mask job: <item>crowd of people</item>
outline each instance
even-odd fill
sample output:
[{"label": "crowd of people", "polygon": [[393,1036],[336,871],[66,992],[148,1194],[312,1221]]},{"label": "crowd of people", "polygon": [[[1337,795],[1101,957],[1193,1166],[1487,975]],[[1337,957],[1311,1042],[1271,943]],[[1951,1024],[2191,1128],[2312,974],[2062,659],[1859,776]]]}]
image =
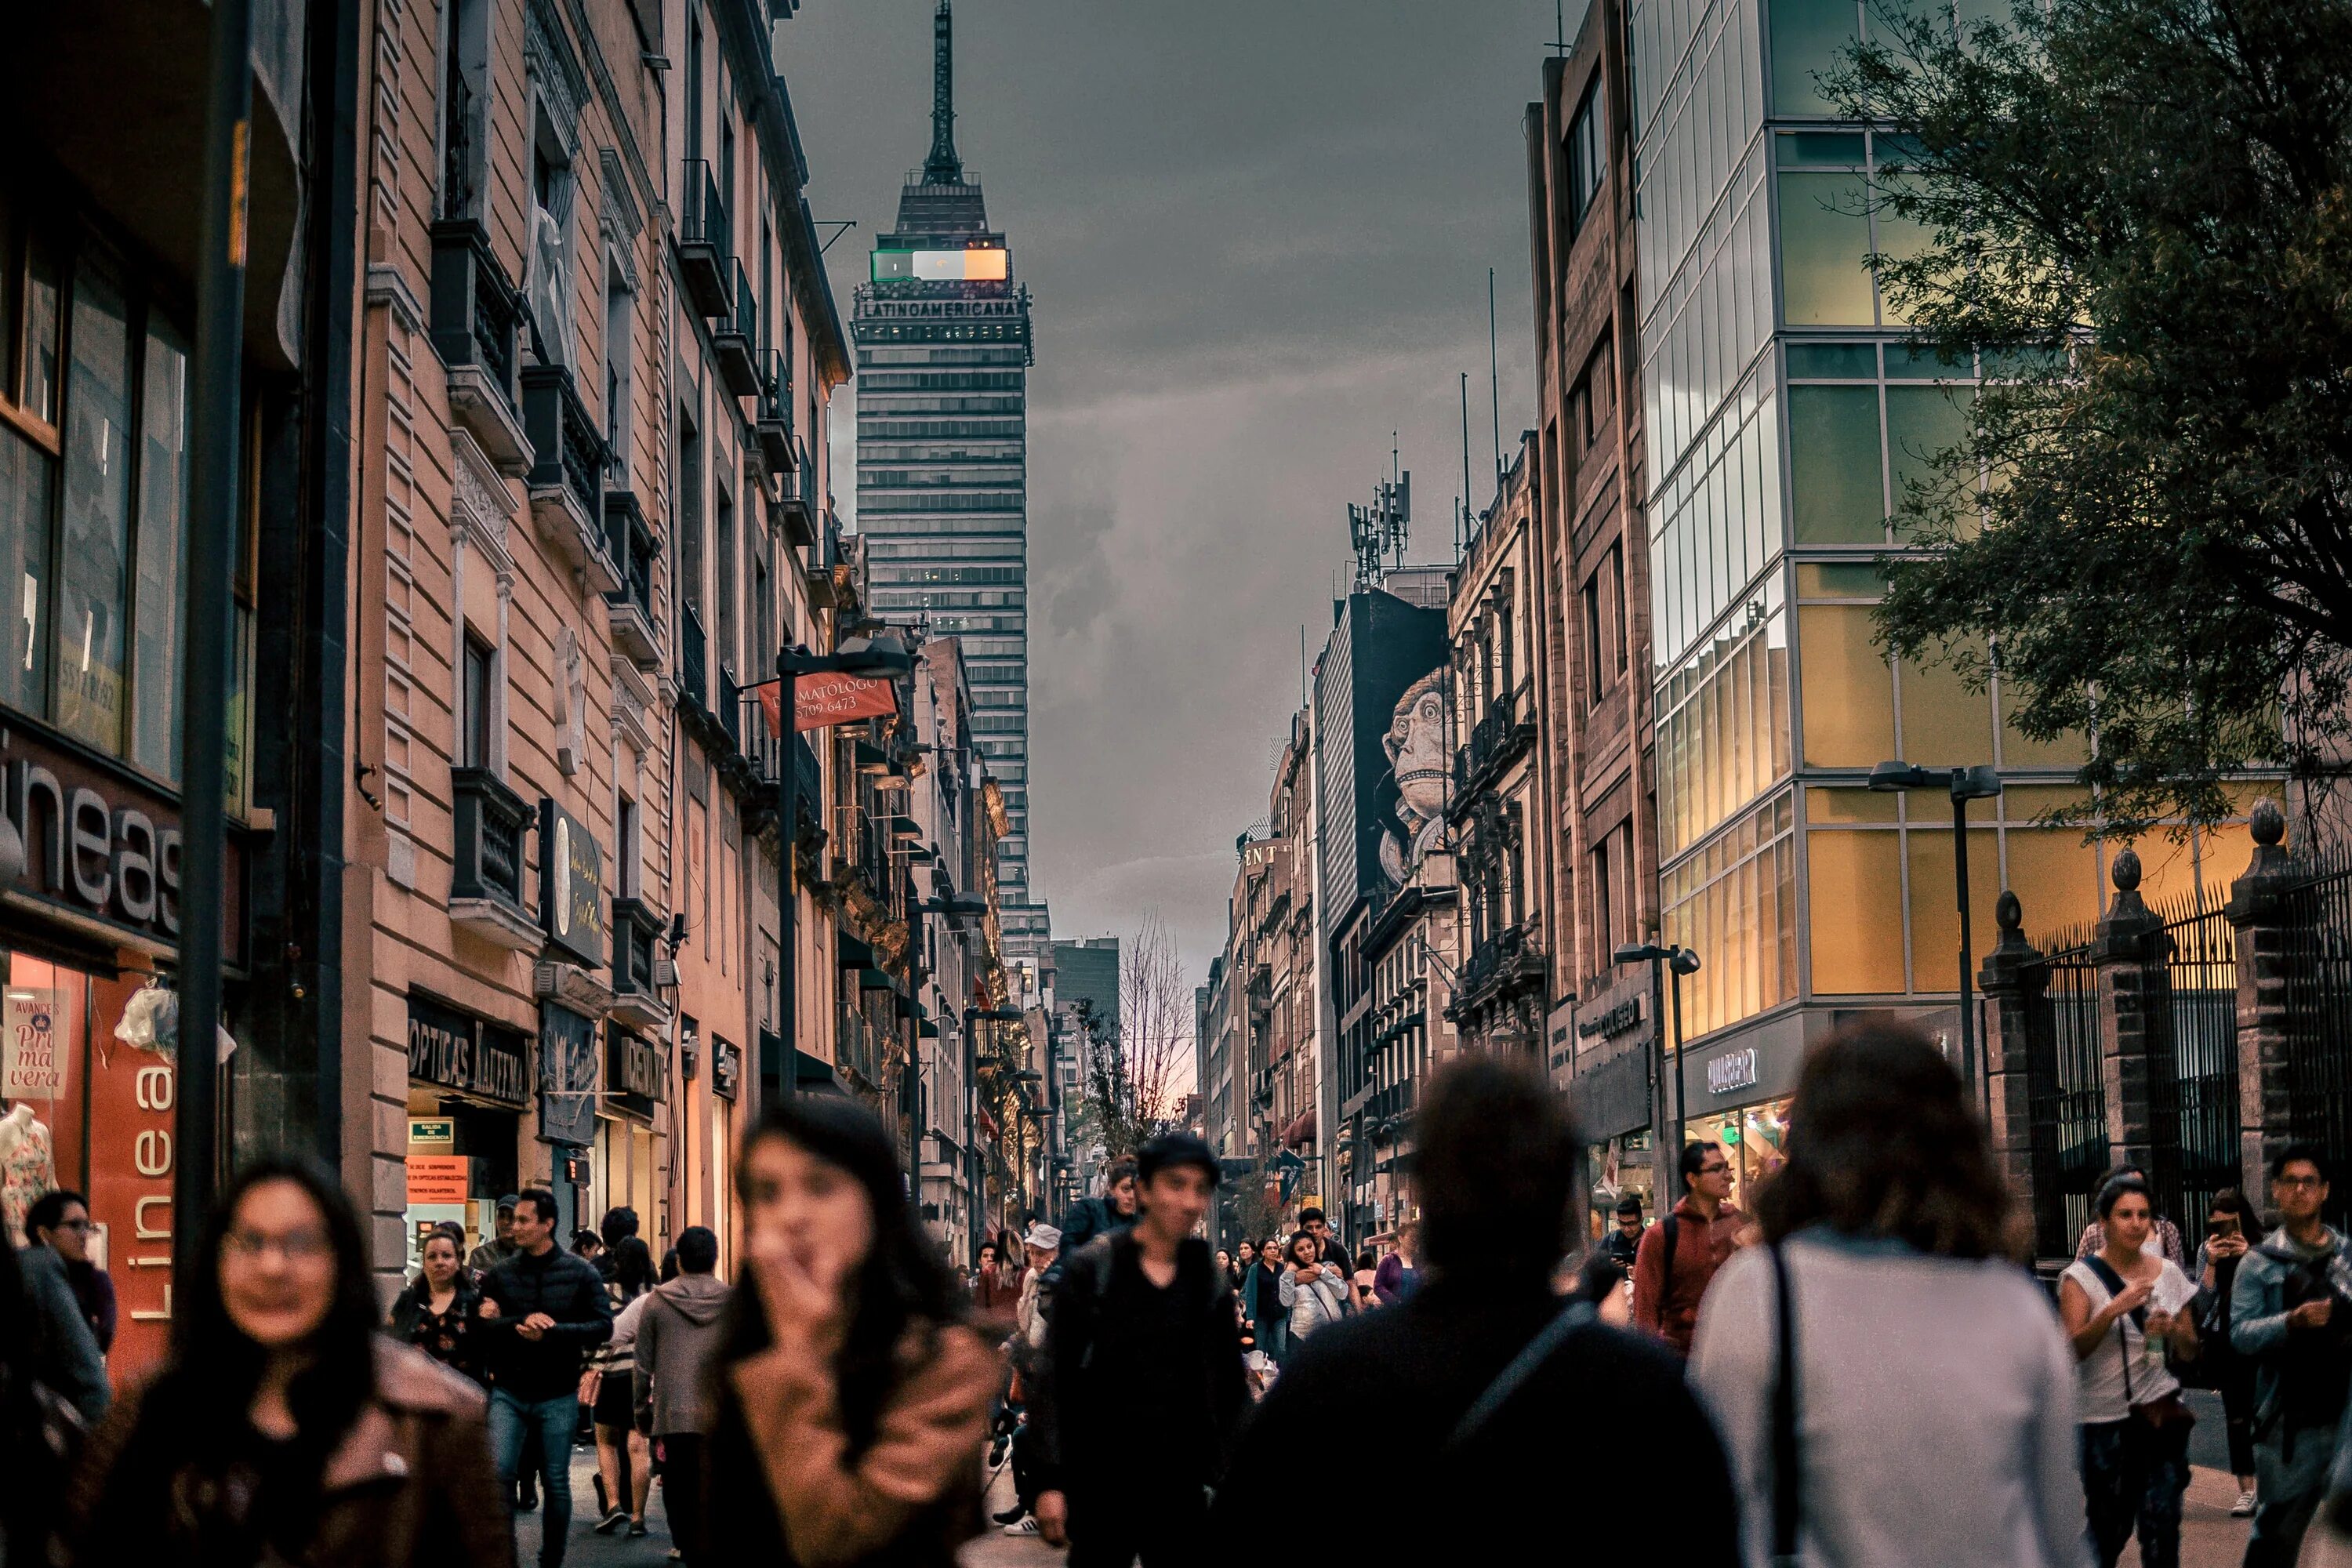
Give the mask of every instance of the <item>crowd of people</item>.
[{"label": "crowd of people", "polygon": [[1216,1250],[1205,1235],[1223,1167],[1201,1138],[1170,1131],[1108,1166],[1100,1194],[986,1241],[972,1270],[952,1268],[912,1207],[893,1142],[870,1111],[836,1096],[772,1106],[741,1148],[737,1279],[720,1280],[719,1237],[689,1226],[657,1260],[625,1207],[560,1245],[557,1202],[541,1188],[500,1202],[497,1235],[471,1251],[456,1226],[431,1232],[387,1313],[355,1209],[333,1178],[301,1161],[267,1160],[238,1173],[206,1222],[158,1373],[117,1390],[105,1373],[115,1310],[79,1196],[49,1194],[0,1271],[0,1563],[506,1566],[534,1509],[541,1568],[565,1559],[575,1441],[593,1433],[594,1531],[644,1536],[656,1496],[684,1563],[947,1566],[981,1523],[992,1475],[1009,1467],[1013,1497],[993,1523],[1067,1548],[1073,1568],[1206,1563],[1241,1542],[1291,1541],[1318,1557],[1347,1539],[1333,1504],[1384,1482],[1381,1551],[1399,1561],[1514,1559],[1532,1531],[1570,1528],[1591,1561],[1631,1560],[1669,1534],[1677,1556],[1704,1563],[2115,1564],[2133,1539],[2147,1568],[2178,1563],[2194,1387],[2219,1394],[2252,1568],[2294,1563],[2307,1534],[2352,1528],[2352,1302],[2324,1152],[2291,1144],[2268,1161],[2272,1226],[2236,1191],[2215,1195],[2193,1256],[2141,1169],[2112,1172],[2054,1290],[2021,1265],[2021,1225],[1962,1079],[1922,1036],[1868,1025],[1815,1047],[1798,1086],[1785,1161],[1737,1208],[1724,1152],[1702,1142],[1681,1151],[1677,1201],[1652,1225],[1631,1200],[1590,1246],[1576,1225],[1580,1145],[1564,1100],[1526,1065],[1471,1057],[1435,1075],[1415,1121],[1419,1220],[1354,1256],[1312,1206],[1287,1231]]}]

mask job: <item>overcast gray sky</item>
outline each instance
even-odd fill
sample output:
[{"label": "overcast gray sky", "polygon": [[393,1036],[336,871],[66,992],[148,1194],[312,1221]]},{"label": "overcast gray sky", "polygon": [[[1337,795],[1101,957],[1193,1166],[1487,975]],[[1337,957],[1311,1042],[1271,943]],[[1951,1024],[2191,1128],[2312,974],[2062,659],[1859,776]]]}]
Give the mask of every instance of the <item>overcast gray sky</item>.
[{"label": "overcast gray sky", "polygon": [[[1195,981],[1222,945],[1238,834],[1265,814],[1272,760],[1298,701],[1301,626],[1312,654],[1329,630],[1331,583],[1348,563],[1345,510],[1387,472],[1393,429],[1414,480],[1413,561],[1451,559],[1451,500],[1462,488],[1458,373],[1471,373],[1472,479],[1481,506],[1491,492],[1486,268],[1496,270],[1504,445],[1514,445],[1533,407],[1524,115],[1554,32],[1556,0],[959,0],[956,10],[957,144],[1036,300],[1030,435],[1033,887],[1052,903],[1056,936],[1133,932],[1151,910],[1170,922]],[[811,0],[778,39],[812,171],[816,216],[860,223],[829,255],[845,313],[874,234],[890,226],[901,179],[928,151],[932,0]],[[835,421],[835,490],[847,518],[854,509],[854,417],[845,402]],[[1586,0],[1565,0],[1571,38]]]}]

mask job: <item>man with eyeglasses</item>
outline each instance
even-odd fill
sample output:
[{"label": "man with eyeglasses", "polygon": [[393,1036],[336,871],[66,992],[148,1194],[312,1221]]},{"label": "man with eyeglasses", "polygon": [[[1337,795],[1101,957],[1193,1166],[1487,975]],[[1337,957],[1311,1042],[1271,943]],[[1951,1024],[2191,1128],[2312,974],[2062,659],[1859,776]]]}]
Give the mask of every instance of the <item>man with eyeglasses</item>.
[{"label": "man with eyeglasses", "polygon": [[[93,1427],[110,1404],[110,1389],[97,1323],[102,1320],[110,1342],[115,1315],[111,1281],[89,1263],[89,1234],[91,1224],[86,1202],[79,1194],[59,1188],[45,1194],[27,1209],[25,1227],[29,1243],[17,1256],[37,1328],[32,1363],[34,1378],[70,1403]],[[98,1310],[99,1291],[94,1285],[77,1290],[74,1275],[80,1270],[104,1286],[102,1310]]]},{"label": "man with eyeglasses", "polygon": [[1685,1193],[1673,1210],[1641,1237],[1633,1268],[1633,1324],[1661,1337],[1681,1353],[1688,1353],[1701,1300],[1714,1275],[1737,1247],[1748,1217],[1729,1203],[1733,1176],[1722,1147],[1711,1142],[1693,1142],[1684,1147],[1678,1166]]},{"label": "man with eyeglasses", "polygon": [[2270,1167],[2272,1199],[2283,1224],[2246,1256],[2236,1272],[2230,1303],[2231,1345],[2255,1364],[2257,1508],[2244,1561],[2248,1568],[2292,1565],[2329,1478],[2352,1371],[2352,1306],[2338,1300],[2329,1277],[2343,1240],[2321,1217],[2330,1192],[2326,1155],[2315,1143],[2290,1143],[2274,1156]]}]

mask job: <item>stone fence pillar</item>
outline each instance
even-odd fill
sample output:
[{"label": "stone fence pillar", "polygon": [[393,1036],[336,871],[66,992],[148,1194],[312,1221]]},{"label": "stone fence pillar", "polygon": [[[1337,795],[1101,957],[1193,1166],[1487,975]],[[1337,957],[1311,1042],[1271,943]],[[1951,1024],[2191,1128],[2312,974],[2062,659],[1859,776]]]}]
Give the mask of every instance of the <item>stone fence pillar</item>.
[{"label": "stone fence pillar", "polygon": [[2295,880],[2284,846],[2285,816],[2278,803],[2265,798],[2252,807],[2251,826],[2256,847],[2247,871],[2233,882],[2226,911],[2236,936],[2236,1027],[2239,1064],[2242,1189],[2259,1203],[2266,1193],[2268,1158],[2290,1137],[2294,1026],[2289,1008],[2289,976],[2296,953],[2290,938],[2289,904],[2284,894]]},{"label": "stone fence pillar", "polygon": [[2128,1164],[2158,1176],[2158,1155],[2168,1165],[2177,1165],[2177,1127],[2159,1139],[2155,1109],[2163,1091],[2154,1078],[2169,1065],[2161,1059],[2169,1039],[2169,981],[2162,919],[2147,909],[2138,890],[2143,872],[2137,852],[2126,847],[2115,856],[2110,871],[2116,895],[2095,929],[2089,954],[2096,970],[2096,996],[2109,1169]]},{"label": "stone fence pillar", "polygon": [[2037,1214],[2032,1126],[2032,1042],[2035,1027],[2047,1028],[2047,971],[2041,953],[2022,934],[2021,907],[2015,892],[2004,889],[1999,897],[1995,911],[2000,940],[1981,963],[1978,983],[1987,1001],[1984,1048],[1988,1078],[1987,1115],[1996,1165],[2026,1215]]}]

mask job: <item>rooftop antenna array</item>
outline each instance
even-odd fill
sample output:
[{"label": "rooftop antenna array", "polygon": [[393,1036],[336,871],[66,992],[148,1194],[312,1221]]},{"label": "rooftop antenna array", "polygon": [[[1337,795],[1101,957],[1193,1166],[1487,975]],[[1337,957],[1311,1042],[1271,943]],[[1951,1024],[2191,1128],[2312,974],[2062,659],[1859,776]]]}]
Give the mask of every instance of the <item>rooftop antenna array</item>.
[{"label": "rooftop antenna array", "polygon": [[1348,510],[1351,544],[1357,562],[1355,586],[1360,591],[1379,586],[1386,557],[1394,556],[1393,565],[1402,567],[1407,543],[1410,517],[1410,473],[1397,466],[1399,452],[1392,445],[1392,478],[1377,480],[1371,502],[1366,507],[1349,503]]}]

